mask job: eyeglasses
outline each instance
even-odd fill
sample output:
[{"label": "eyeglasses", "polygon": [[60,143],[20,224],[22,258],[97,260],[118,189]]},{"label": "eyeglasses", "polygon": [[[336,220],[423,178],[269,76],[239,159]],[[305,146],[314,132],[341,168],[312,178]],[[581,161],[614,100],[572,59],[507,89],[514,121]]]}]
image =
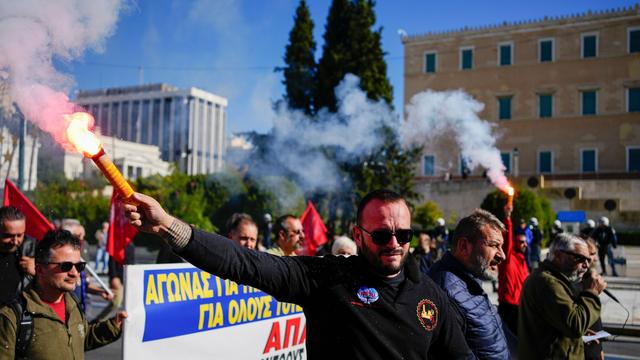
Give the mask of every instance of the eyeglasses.
[{"label": "eyeglasses", "polygon": [[377,245],[386,245],[390,241],[393,236],[395,236],[398,243],[403,244],[410,242],[413,236],[413,231],[410,229],[398,229],[394,231],[383,229],[377,230],[370,232],[359,225],[355,225],[360,229],[366,233],[371,236],[373,243]]},{"label": "eyeglasses", "polygon": [[576,263],[585,263],[590,264],[592,260],[590,257],[582,256],[584,255],[579,254],[569,251],[563,250],[559,250],[562,252],[566,254],[571,255]]},{"label": "eyeglasses", "polygon": [[82,262],[74,263],[70,262],[66,261],[68,262],[50,262],[47,264],[55,264],[59,266],[59,267],[62,272],[67,272],[71,271],[72,267],[76,266],[75,267],[78,272],[82,272],[85,268],[86,266],[86,262]]}]

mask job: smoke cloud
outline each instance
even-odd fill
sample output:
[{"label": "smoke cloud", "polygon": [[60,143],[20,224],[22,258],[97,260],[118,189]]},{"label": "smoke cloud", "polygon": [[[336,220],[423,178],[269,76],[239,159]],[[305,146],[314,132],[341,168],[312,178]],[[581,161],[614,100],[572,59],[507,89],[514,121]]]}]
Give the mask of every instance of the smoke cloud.
[{"label": "smoke cloud", "polygon": [[122,0],[94,0],[90,1],[78,0],[22,0],[0,2],[0,58],[0,82],[9,84],[9,95],[28,119],[36,124],[42,129],[52,134],[57,142],[63,142],[65,125],[63,115],[74,111],[74,105],[69,100],[67,94],[74,81],[70,77],[57,71],[54,67],[53,60],[68,61],[80,57],[88,48],[101,52],[104,39],[114,31],[119,12],[123,7]]},{"label": "smoke cloud", "polygon": [[495,146],[495,138],[492,134],[492,124],[477,117],[484,106],[462,91],[439,92],[427,91],[414,95],[407,107],[407,120],[402,122],[384,101],[371,101],[359,87],[359,78],[348,74],[336,89],[336,95],[339,100],[338,111],[334,114],[323,111],[313,117],[309,117],[300,112],[289,110],[284,102],[280,103],[275,110],[272,142],[267,145],[266,163],[259,164],[249,170],[256,175],[274,168],[283,167],[298,176],[298,182],[304,191],[324,190],[329,191],[339,189],[351,179],[340,178],[341,172],[327,155],[326,149],[332,149],[331,154],[339,160],[345,162],[356,161],[380,146],[384,140],[378,132],[381,126],[387,126],[395,131],[401,144],[406,147],[428,143],[446,134],[452,133],[470,170],[479,165],[487,169],[487,174],[493,183],[502,188],[507,182],[499,150]]},{"label": "smoke cloud", "polygon": [[502,188],[508,183],[504,173],[505,168],[502,162],[499,151],[495,146],[496,140],[492,133],[493,125],[477,116],[485,106],[461,90],[441,92],[427,91],[417,94],[412,98],[407,106],[407,120],[400,130],[401,142],[406,145],[421,144],[435,140],[439,136],[448,131],[452,132],[468,167],[472,170],[477,166],[481,166],[487,169],[487,176],[497,187]]}]

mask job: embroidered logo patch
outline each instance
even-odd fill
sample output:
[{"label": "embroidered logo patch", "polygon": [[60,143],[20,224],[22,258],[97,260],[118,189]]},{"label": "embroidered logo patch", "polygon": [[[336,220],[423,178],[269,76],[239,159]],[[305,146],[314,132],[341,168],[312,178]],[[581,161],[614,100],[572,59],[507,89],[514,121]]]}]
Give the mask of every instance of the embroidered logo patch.
[{"label": "embroidered logo patch", "polygon": [[436,327],[438,319],[438,310],[435,304],[431,301],[427,299],[423,299],[418,303],[417,308],[417,316],[420,322],[424,328],[428,331],[432,331]]},{"label": "embroidered logo patch", "polygon": [[379,295],[377,290],[374,288],[362,287],[358,290],[357,294],[358,298],[364,303],[367,304],[371,304],[379,299]]},{"label": "embroidered logo patch", "polygon": [[84,339],[85,335],[85,331],[84,331],[85,329],[83,324],[79,324],[77,327],[78,331],[80,335],[80,337]]}]

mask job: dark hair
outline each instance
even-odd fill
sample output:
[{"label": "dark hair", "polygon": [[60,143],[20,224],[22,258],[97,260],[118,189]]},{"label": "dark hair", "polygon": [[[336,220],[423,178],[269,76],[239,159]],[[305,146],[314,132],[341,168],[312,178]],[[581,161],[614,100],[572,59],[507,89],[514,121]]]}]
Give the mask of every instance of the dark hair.
[{"label": "dark hair", "polygon": [[248,223],[253,225],[256,226],[255,222],[249,214],[243,213],[234,213],[228,220],[226,224],[227,234],[228,234],[237,229],[240,225],[244,223]]},{"label": "dark hair", "polygon": [[398,202],[402,202],[409,207],[405,199],[399,194],[393,191],[386,189],[378,189],[372,191],[365,196],[360,202],[357,209],[357,223],[361,225],[362,218],[362,214],[365,208],[371,201],[376,200],[380,201],[386,204],[391,203]]},{"label": "dark hair", "polygon": [[481,231],[484,226],[489,226],[502,232],[506,231],[504,224],[496,217],[488,211],[481,209],[475,209],[470,215],[460,220],[455,229],[454,232],[451,243],[451,248],[455,249],[460,238],[467,238],[470,242],[475,244],[481,236]]},{"label": "dark hair", "polygon": [[17,208],[9,205],[10,206],[6,206],[0,207],[0,226],[4,226],[4,221],[6,221],[25,220],[26,218],[24,214]]},{"label": "dark hair", "polygon": [[289,214],[287,214],[280,216],[275,222],[273,227],[273,231],[275,235],[275,238],[278,239],[278,235],[280,231],[284,231],[286,232],[289,230],[288,227],[287,223],[286,223],[288,219],[297,219],[297,217],[293,215]]},{"label": "dark hair", "polygon": [[42,240],[37,243],[35,261],[40,264],[45,264],[49,262],[52,249],[58,248],[66,245],[70,245],[75,249],[80,250],[80,240],[68,231],[66,230],[58,229],[47,232],[44,236]]}]

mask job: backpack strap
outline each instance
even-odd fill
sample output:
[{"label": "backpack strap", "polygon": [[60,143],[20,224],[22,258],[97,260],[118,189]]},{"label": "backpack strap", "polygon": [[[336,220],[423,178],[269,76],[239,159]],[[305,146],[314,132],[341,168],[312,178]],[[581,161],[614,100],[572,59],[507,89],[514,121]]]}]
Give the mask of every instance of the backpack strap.
[{"label": "backpack strap", "polygon": [[33,316],[26,308],[26,300],[21,296],[16,296],[8,304],[12,309],[16,316],[16,333],[15,356],[17,359],[24,358],[27,356],[34,330]]}]

